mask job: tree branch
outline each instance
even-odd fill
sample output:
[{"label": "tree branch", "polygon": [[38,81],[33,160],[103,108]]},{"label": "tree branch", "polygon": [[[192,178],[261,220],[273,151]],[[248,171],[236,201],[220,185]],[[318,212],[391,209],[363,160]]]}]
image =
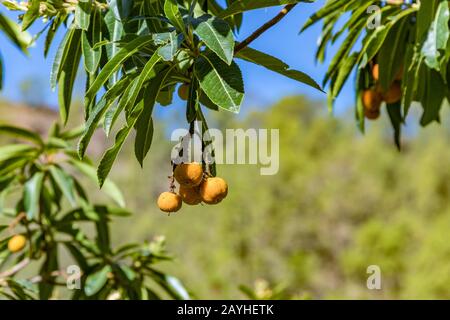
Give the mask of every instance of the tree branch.
[{"label": "tree branch", "polygon": [[241,50],[245,48],[251,43],[259,37],[265,32],[272,27],[282,20],[297,4],[289,4],[291,5],[286,5],[276,16],[267,22],[250,35],[250,36],[238,44],[235,48],[235,54]]},{"label": "tree branch", "polygon": [[26,267],[30,262],[31,260],[28,258],[26,258],[14,266],[12,268],[1,273],[0,274],[0,279],[6,278],[11,276],[15,274]]}]

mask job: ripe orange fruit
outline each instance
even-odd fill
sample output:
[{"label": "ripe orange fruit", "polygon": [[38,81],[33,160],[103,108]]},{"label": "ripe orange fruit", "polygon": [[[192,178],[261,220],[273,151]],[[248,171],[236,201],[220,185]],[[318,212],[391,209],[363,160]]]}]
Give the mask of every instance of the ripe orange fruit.
[{"label": "ripe orange fruit", "polygon": [[189,94],[189,85],[187,84],[183,84],[179,87],[178,92],[178,94],[181,99],[184,100],[188,100]]},{"label": "ripe orange fruit", "polygon": [[174,176],[176,180],[179,184],[184,186],[193,187],[197,186],[201,183],[203,176],[203,169],[201,164],[197,163],[188,163],[184,164],[177,165],[174,172]]},{"label": "ripe orange fruit", "polygon": [[380,116],[380,109],[372,110],[365,109],[364,112],[365,117],[370,120],[375,120],[379,118]]},{"label": "ripe orange fruit", "polygon": [[383,99],[383,97],[379,91],[372,89],[368,89],[364,91],[362,95],[363,105],[365,110],[379,110]]},{"label": "ripe orange fruit", "polygon": [[375,81],[378,81],[379,79],[379,64],[375,64],[372,69],[372,76]]},{"label": "ripe orange fruit", "polygon": [[25,247],[26,243],[26,237],[22,235],[14,235],[8,242],[8,248],[10,252],[15,253],[20,251]]},{"label": "ripe orange fruit", "polygon": [[228,186],[225,180],[221,178],[217,177],[210,177],[203,181],[203,182],[200,186],[200,195],[203,201],[208,204],[216,204],[220,202],[227,196],[228,192]]},{"label": "ripe orange fruit", "polygon": [[199,188],[197,187],[189,187],[181,185],[179,190],[179,194],[181,197],[184,203],[188,205],[197,205],[201,203],[202,199],[199,193]]},{"label": "ripe orange fruit", "polygon": [[182,206],[182,200],[180,196],[179,195],[172,192],[163,192],[159,197],[157,203],[161,211],[168,213],[176,212],[179,211]]},{"label": "ripe orange fruit", "polygon": [[389,104],[395,103],[401,100],[402,96],[402,92],[400,83],[398,82],[394,82],[390,87],[383,95],[384,101]]}]

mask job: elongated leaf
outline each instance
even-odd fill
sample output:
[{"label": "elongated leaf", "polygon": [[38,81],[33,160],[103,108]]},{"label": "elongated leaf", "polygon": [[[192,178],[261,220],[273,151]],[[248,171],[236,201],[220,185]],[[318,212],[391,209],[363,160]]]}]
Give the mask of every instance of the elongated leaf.
[{"label": "elongated leaf", "polygon": [[0,125],[0,133],[2,133],[10,135],[14,137],[21,138],[34,142],[40,145],[43,145],[44,143],[42,139],[37,133],[21,128],[13,126],[5,125]]},{"label": "elongated leaf", "polygon": [[68,118],[72,99],[73,88],[76,77],[77,72],[81,57],[81,30],[76,29],[67,46],[68,51],[66,52],[66,56],[64,60],[59,78],[58,85],[58,97],[60,108],[60,115],[62,120],[64,124],[67,123]]},{"label": "elongated leaf", "polygon": [[80,158],[83,158],[91,138],[97,127],[100,121],[103,116],[118,97],[118,96],[125,87],[129,85],[130,81],[130,77],[124,77],[111,88],[108,92],[104,94],[100,100],[96,105],[90,114],[85,126],[83,133],[78,144],[78,154]]},{"label": "elongated leaf", "polygon": [[233,59],[234,51],[234,45],[235,43],[232,31],[227,22],[215,17],[208,16],[204,16],[195,21],[195,25],[194,30],[196,35],[204,42],[207,47],[217,54],[217,56],[229,65],[230,65]]},{"label": "elongated leaf", "polygon": [[75,10],[75,26],[80,29],[87,31],[89,28],[90,22],[90,18],[92,7],[92,0],[79,0],[77,6]]},{"label": "elongated leaf", "polygon": [[92,296],[99,292],[107,282],[108,280],[108,275],[111,271],[111,266],[107,265],[100,270],[92,274],[91,274],[87,277],[84,290],[87,296]]},{"label": "elongated leaf", "polygon": [[213,53],[208,53],[200,56],[195,63],[195,73],[199,81],[201,88],[213,103],[226,110],[236,113],[238,113],[244,97],[244,88],[241,71],[240,70],[236,63],[232,62],[229,66]]},{"label": "elongated leaf", "polygon": [[109,173],[115,160],[123,145],[131,130],[135,125],[144,107],[144,102],[142,101],[136,106],[134,106],[138,95],[145,81],[149,80],[154,70],[153,70],[156,65],[161,59],[156,52],[150,59],[137,79],[136,86],[131,90],[129,98],[127,101],[127,105],[131,105],[126,125],[117,133],[114,146],[107,150],[100,163],[97,173],[100,186],[104,184],[105,180]]},{"label": "elongated leaf", "polygon": [[301,2],[305,2],[310,3],[316,0],[238,0],[231,4],[227,9],[220,13],[219,17],[224,18],[238,14],[246,11],[263,8],[291,4],[295,4]]},{"label": "elongated leaf", "polygon": [[88,106],[92,103],[93,99],[102,86],[112,75],[115,72],[119,69],[124,61],[144,46],[152,42],[152,36],[143,36],[137,38],[130,42],[126,45],[113,57],[108,62],[96,78],[94,82],[91,86],[86,94],[85,101],[85,105]]},{"label": "elongated leaf", "polygon": [[135,124],[139,116],[143,109],[143,101],[141,101],[129,116],[127,123],[118,132],[115,138],[115,142],[113,146],[109,149],[105,153],[100,162],[97,172],[98,182],[101,187],[104,185],[106,177],[107,177],[117,156],[121,149],[125,141]]},{"label": "elongated leaf", "polygon": [[400,150],[401,148],[401,130],[402,120],[401,109],[401,105],[400,103],[397,103],[393,104],[387,104],[387,108],[389,117],[391,121],[391,123],[394,129],[394,139],[398,149]]},{"label": "elongated leaf", "polygon": [[0,13],[0,30],[21,50],[25,52],[30,44],[32,43],[32,37],[26,32],[22,32],[18,24],[14,22],[7,17]]},{"label": "elongated leaf", "polygon": [[22,24],[22,31],[24,31],[28,29],[31,25],[39,16],[40,0],[31,0],[29,4],[28,9],[24,15],[23,17]]},{"label": "elongated leaf", "polygon": [[65,63],[65,60],[68,54],[71,41],[73,36],[76,31],[76,28],[69,28],[59,46],[57,52],[55,56],[50,75],[50,81],[51,89],[53,90],[56,88],[60,75],[62,69]]},{"label": "elongated leaf", "polygon": [[184,37],[182,34],[178,35],[177,35],[175,31],[168,34],[169,36],[168,43],[162,47],[158,48],[158,53],[164,61],[173,61],[174,58],[178,51],[183,41]]},{"label": "elongated leaf", "polygon": [[444,50],[446,49],[450,34],[449,24],[450,10],[448,1],[441,1],[435,18],[428,32],[427,38],[422,48],[422,54],[425,59],[425,63],[431,68],[440,71],[440,66],[439,59],[441,55],[440,50]]},{"label": "elongated leaf", "polygon": [[165,0],[164,7],[164,11],[166,15],[170,22],[174,25],[177,30],[184,33],[185,31],[185,27],[182,16],[179,9],[178,4],[176,0]]},{"label": "elongated leaf", "polygon": [[58,186],[71,205],[74,206],[76,205],[76,201],[74,187],[74,182],[72,178],[62,170],[59,168],[55,166],[51,166],[49,170],[52,177],[55,181]]},{"label": "elongated leaf", "polygon": [[102,38],[101,19],[101,14],[96,9],[93,14],[93,24],[91,28],[92,30],[88,36],[88,33],[83,31],[82,40],[82,48],[85,68],[88,73],[93,74],[95,73],[97,69],[101,59],[102,48],[95,48],[95,45],[100,42]]},{"label": "elongated leaf", "polygon": [[29,155],[35,153],[37,150],[33,147],[28,145],[22,144],[11,144],[13,145],[8,145],[0,147],[0,162],[6,161],[7,159],[20,157],[24,158]]},{"label": "elongated leaf", "polygon": [[51,298],[53,291],[55,287],[51,282],[55,279],[55,276],[50,274],[59,269],[58,264],[58,249],[56,245],[54,245],[47,250],[46,258],[40,270],[40,274],[48,276],[48,281],[41,281],[38,286],[39,288],[39,299],[44,300]]},{"label": "elongated leaf", "polygon": [[143,166],[143,161],[149,150],[151,146],[153,135],[153,125],[152,114],[155,102],[158,95],[160,91],[165,78],[166,78],[169,71],[167,70],[160,74],[152,80],[144,95],[144,108],[135,125],[136,130],[135,147],[135,155],[142,168]]},{"label": "elongated leaf", "polygon": [[274,57],[254,49],[248,47],[241,50],[237,53],[236,57],[244,60],[250,62],[260,65],[270,70],[292,79],[308,85],[321,91],[322,89],[311,77],[304,73],[300,71],[290,69],[289,65]]},{"label": "elongated leaf", "polygon": [[39,212],[40,205],[39,202],[43,182],[44,174],[43,172],[36,172],[33,176],[25,185],[24,190],[24,207],[28,220],[36,218]]}]

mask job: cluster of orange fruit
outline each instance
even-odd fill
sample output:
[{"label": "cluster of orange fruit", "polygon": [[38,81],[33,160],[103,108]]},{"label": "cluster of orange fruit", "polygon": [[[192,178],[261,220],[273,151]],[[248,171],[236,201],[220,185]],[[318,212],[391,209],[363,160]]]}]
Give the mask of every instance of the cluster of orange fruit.
[{"label": "cluster of orange fruit", "polygon": [[[364,108],[364,113],[366,118],[370,120],[378,119],[380,115],[381,105],[383,101],[388,104],[392,104],[400,101],[402,97],[401,80],[402,80],[403,68],[401,68],[397,74],[393,82],[387,91],[385,91],[377,84],[372,88],[364,90],[362,94],[362,100]],[[379,78],[379,65],[375,64],[372,68],[372,76],[375,82],[378,82]]]},{"label": "cluster of orange fruit", "polygon": [[197,205],[203,202],[210,205],[217,204],[223,200],[228,195],[228,185],[224,179],[217,177],[212,177],[205,175],[201,164],[197,163],[185,163],[176,166],[173,177],[180,185],[178,194],[173,191],[163,192],[159,197],[157,203],[161,211],[168,213],[176,212],[180,210],[183,202],[188,205]]}]

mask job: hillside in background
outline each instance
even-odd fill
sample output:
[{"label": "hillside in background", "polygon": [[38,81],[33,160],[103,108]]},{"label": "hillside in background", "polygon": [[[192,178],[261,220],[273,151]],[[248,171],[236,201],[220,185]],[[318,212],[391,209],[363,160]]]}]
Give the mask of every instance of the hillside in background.
[{"label": "hillside in background", "polygon": [[[280,173],[274,176],[260,176],[259,166],[237,165],[218,166],[219,174],[229,182],[230,196],[218,206],[202,206],[186,208],[180,213],[167,217],[156,208],[156,196],[167,187],[167,177],[170,173],[170,152],[172,145],[168,138],[166,129],[157,124],[151,153],[141,170],[134,158],[132,142],[126,145],[111,176],[124,191],[127,204],[136,214],[130,219],[115,219],[112,235],[116,243],[147,240],[159,235],[166,236],[169,250],[176,258],[175,262],[165,263],[167,270],[181,278],[198,298],[243,298],[239,284],[252,288],[258,282],[261,298],[282,290],[282,297],[353,298],[450,298],[450,243],[448,239],[450,220],[450,141],[448,107],[443,115],[442,127],[432,126],[416,134],[406,135],[403,152],[398,152],[393,144],[386,114],[380,121],[369,126],[365,137],[358,133],[351,119],[328,117],[320,103],[301,97],[289,97],[262,112],[255,111],[241,120],[222,112],[215,120],[215,125],[221,128],[280,128]],[[51,111],[1,103],[0,114],[2,120],[45,132],[57,115]],[[382,290],[369,291],[366,287],[368,265],[379,265],[382,273]],[[261,283],[268,283],[270,288],[261,291]],[[100,132],[97,143],[106,143]],[[92,195],[97,187],[91,183]]]}]

